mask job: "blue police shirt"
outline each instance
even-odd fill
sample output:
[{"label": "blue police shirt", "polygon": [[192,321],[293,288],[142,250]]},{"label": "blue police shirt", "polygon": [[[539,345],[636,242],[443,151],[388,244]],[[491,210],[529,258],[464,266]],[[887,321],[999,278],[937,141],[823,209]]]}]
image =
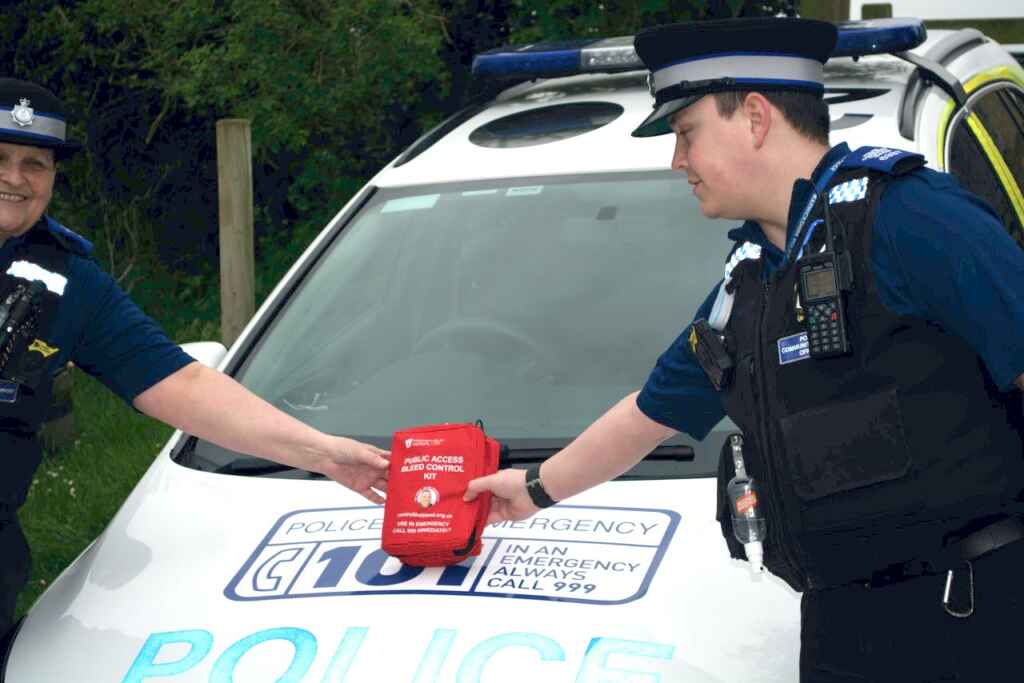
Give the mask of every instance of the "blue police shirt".
[{"label": "blue police shirt", "polygon": [[[893,313],[925,318],[962,337],[981,358],[1000,390],[1009,391],[1024,370],[1024,252],[1004,229],[997,215],[986,202],[962,189],[951,175],[922,168],[889,185],[878,206],[872,239],[871,262],[881,302]],[[687,344],[691,326],[687,327],[658,360],[636,401],[639,409],[651,419],[701,440],[726,415],[721,400]],[[802,178],[794,184],[786,236],[790,238],[800,213],[814,191],[814,184],[830,166],[850,153],[848,146],[841,144],[829,150],[808,181]],[[728,233],[730,238],[760,244],[767,274],[783,266],[783,253],[768,240],[758,222],[749,221]],[[695,318],[708,318],[720,285],[720,281],[697,311]]]},{"label": "blue police shirt", "polygon": [[[136,396],[194,360],[168,338],[153,320],[146,316],[110,276],[93,261],[74,254],[69,254],[67,286],[46,339],[47,343],[59,350],[51,360],[51,368],[57,370],[70,361],[99,380],[130,405]],[[0,272],[6,272],[11,264],[14,249],[22,238],[9,238],[0,248]],[[46,216],[46,223],[34,226],[32,230],[46,229],[58,231],[63,227]]]}]

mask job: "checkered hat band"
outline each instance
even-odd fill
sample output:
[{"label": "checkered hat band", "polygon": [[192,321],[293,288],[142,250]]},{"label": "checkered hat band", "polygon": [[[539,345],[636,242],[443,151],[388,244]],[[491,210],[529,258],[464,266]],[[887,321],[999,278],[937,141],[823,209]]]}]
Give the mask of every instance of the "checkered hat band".
[{"label": "checkered hat band", "polygon": [[35,112],[33,122],[26,126],[20,126],[12,120],[11,108],[0,107],[0,130],[17,134],[28,140],[36,139],[52,142],[66,142],[66,122],[58,118]]},{"label": "checkered hat band", "polygon": [[742,55],[714,56],[691,60],[667,66],[652,73],[652,81],[656,91],[677,85],[682,81],[703,81],[725,78],[732,78],[741,83],[755,84],[762,82],[778,85],[784,82],[791,82],[798,87],[821,87],[823,83],[823,64],[816,60],[799,57],[768,54],[748,54]]}]

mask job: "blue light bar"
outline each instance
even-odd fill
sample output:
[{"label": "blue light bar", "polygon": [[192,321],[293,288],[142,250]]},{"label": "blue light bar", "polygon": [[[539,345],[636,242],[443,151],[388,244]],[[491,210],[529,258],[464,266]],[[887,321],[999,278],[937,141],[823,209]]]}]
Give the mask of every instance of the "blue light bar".
[{"label": "blue light bar", "polygon": [[612,72],[644,69],[643,64],[633,48],[633,38],[629,36],[607,39],[572,41],[557,43],[546,43],[498,48],[475,56],[472,67],[473,78],[499,79],[504,78],[548,78],[592,72]]},{"label": "blue light bar", "polygon": [[[643,64],[633,49],[633,36],[615,38],[544,43],[498,48],[474,56],[472,68],[472,77],[489,80],[548,78],[600,72],[617,72],[645,69]],[[921,19],[891,18],[838,23],[838,40],[831,57],[851,57],[898,52],[912,49],[924,42],[927,33]]]},{"label": "blue light bar", "polygon": [[869,20],[844,22],[837,25],[839,30],[837,43],[832,53],[831,57],[857,57],[867,55],[899,52],[912,49],[923,43],[926,38],[926,29],[923,21],[919,19],[903,18],[888,18]]}]

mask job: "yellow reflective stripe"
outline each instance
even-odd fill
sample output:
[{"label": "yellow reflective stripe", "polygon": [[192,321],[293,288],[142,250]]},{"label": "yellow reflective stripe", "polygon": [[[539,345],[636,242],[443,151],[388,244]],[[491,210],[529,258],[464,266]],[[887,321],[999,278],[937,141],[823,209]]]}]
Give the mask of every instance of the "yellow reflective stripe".
[{"label": "yellow reflective stripe", "polygon": [[1001,66],[980,72],[970,79],[964,85],[965,90],[969,95],[982,86],[994,81],[1002,80],[1013,82],[1024,88],[1024,68],[1021,67]]},{"label": "yellow reflective stripe", "polygon": [[[1001,66],[980,72],[965,83],[964,88],[968,96],[981,87],[995,81],[1011,81],[1024,89],[1024,71],[1021,67]],[[953,113],[955,102],[950,99],[943,114],[940,118],[938,129],[938,152],[936,158],[939,169],[945,171],[945,147],[946,131]]]},{"label": "yellow reflective stripe", "polygon": [[967,118],[968,125],[976,136],[1009,196],[1018,218],[1019,224],[1024,225],[1024,199],[1012,173],[994,142],[979,118],[975,113],[971,112]]}]

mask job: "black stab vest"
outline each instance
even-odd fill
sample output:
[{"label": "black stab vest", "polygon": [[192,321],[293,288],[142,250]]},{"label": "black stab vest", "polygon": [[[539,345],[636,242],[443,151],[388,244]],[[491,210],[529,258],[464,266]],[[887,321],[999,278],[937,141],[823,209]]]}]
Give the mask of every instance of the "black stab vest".
[{"label": "black stab vest", "polygon": [[[889,566],[934,555],[947,543],[1002,514],[1021,512],[1024,486],[1024,443],[1020,392],[1000,393],[979,356],[959,337],[922,318],[893,314],[879,300],[870,261],[874,216],[883,192],[894,176],[874,169],[840,169],[826,189],[867,176],[867,198],[830,205],[831,215],[845,226],[855,281],[845,300],[852,355],[780,364],[778,341],[804,331],[796,316],[797,268],[791,263],[762,282],[763,259],[741,261],[733,270],[734,306],[724,334],[736,366],[733,382],[722,392],[727,412],[744,433],[746,468],[759,482],[768,525],[764,564],[798,592],[863,580]],[[735,542],[723,488],[733,474],[731,457],[723,457],[719,470],[719,518],[732,556],[743,559],[742,546]],[[813,253],[824,243],[824,226],[819,226],[810,245]],[[819,205],[809,221],[823,214]]]},{"label": "black stab vest", "polygon": [[[15,348],[0,375],[0,379],[18,384],[16,402],[0,402],[0,521],[11,517],[25,501],[32,478],[41,461],[42,453],[37,435],[51,402],[53,386],[53,358],[47,358],[41,351],[31,349],[31,341]],[[33,227],[26,235],[26,239],[16,247],[10,262],[27,261],[53,273],[68,277],[69,251],[78,251],[78,245],[53,234],[42,224]],[[34,338],[45,341],[61,302],[61,297],[48,290],[42,296]],[[6,261],[0,269],[0,301],[17,287],[28,283],[24,279],[8,274]]]}]

